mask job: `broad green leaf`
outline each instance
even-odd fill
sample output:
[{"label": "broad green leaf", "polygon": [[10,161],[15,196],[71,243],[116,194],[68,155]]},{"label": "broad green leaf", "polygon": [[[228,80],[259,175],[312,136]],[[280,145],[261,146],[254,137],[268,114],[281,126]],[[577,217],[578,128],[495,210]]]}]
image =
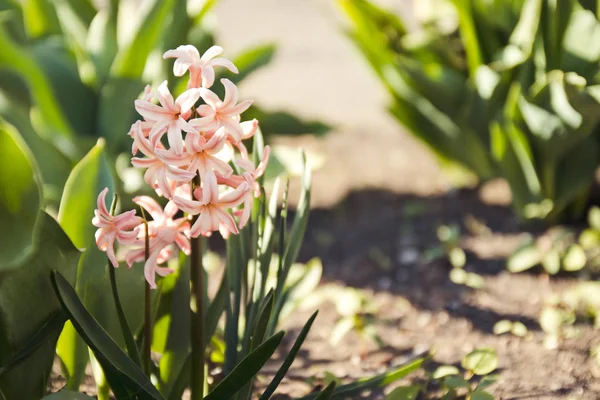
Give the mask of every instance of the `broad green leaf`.
[{"label": "broad green leaf", "polygon": [[600,207],[596,206],[592,206],[589,211],[587,220],[590,227],[591,228],[598,230],[600,230]]},{"label": "broad green leaf", "polygon": [[19,74],[26,81],[33,99],[46,126],[47,132],[52,132],[53,136],[52,141],[62,150],[69,155],[78,154],[71,141],[74,137],[74,133],[67,119],[55,98],[55,94],[51,86],[51,82],[45,74],[32,55],[13,41],[3,27],[0,27],[0,46],[3,50],[0,53],[0,67],[7,68]]},{"label": "broad green leaf", "polygon": [[462,367],[472,372],[477,375],[486,375],[495,370],[498,365],[498,358],[494,349],[490,348],[480,348],[471,352],[464,357],[461,363]]},{"label": "broad green leaf", "polygon": [[540,263],[540,255],[537,247],[534,242],[530,242],[518,248],[509,258],[507,262],[507,269],[511,272],[515,273],[524,271],[534,267]]},{"label": "broad green leaf", "polygon": [[253,105],[249,110],[244,113],[244,118],[249,120],[256,118],[259,122],[260,127],[266,136],[277,134],[278,135],[296,135],[311,134],[320,136],[325,134],[331,130],[331,126],[319,121],[307,121],[285,111],[267,111],[255,105]]},{"label": "broad green leaf", "polygon": [[273,394],[287,373],[306,338],[319,311],[316,311],[309,319],[300,332],[290,351],[284,361],[267,387],[261,396],[259,400],[268,400]]},{"label": "broad green leaf", "polygon": [[494,397],[489,393],[485,391],[481,390],[476,390],[469,395],[468,399],[471,400],[494,400]]},{"label": "broad green leaf", "polygon": [[[155,321],[153,350],[163,354],[159,364],[160,378],[159,389],[165,398],[177,397],[181,398],[182,393],[176,393],[177,389],[176,384],[180,376],[187,376],[186,382],[189,382],[189,368],[184,368],[190,356],[190,317],[191,313],[189,308],[190,302],[190,279],[189,258],[179,257],[179,267],[175,273],[164,278],[161,290],[161,296],[158,315]],[[212,331],[210,335],[205,335],[207,342],[212,335]],[[161,347],[157,341],[163,342]],[[158,332],[159,328],[162,332]]]},{"label": "broad green leaf", "polygon": [[146,13],[142,15],[140,23],[136,32],[128,43],[121,47],[117,53],[112,67],[111,74],[113,77],[137,79],[141,77],[149,55],[158,44],[162,36],[166,21],[173,6],[174,0],[153,0],[145,3],[143,9]]},{"label": "broad green leaf", "polygon": [[[67,180],[60,206],[58,219],[65,231],[77,246],[86,249],[80,260],[75,285],[78,295],[89,311],[118,344],[124,346],[125,344],[111,291],[106,255],[97,248],[94,237],[96,228],[91,223],[98,194],[106,187],[110,188],[107,200],[114,194],[114,186],[106,153],[104,141],[100,140],[75,167]],[[133,270],[121,268],[115,271],[122,304],[130,326],[135,333],[142,324],[142,314],[137,306],[143,297],[144,283],[143,275],[135,266]],[[88,356],[87,350],[71,325],[67,324],[59,342],[57,349],[69,378],[69,389],[76,389],[83,375]]]},{"label": "broad green leaf", "polygon": [[459,18],[459,28],[463,44],[465,49],[468,67],[471,75],[474,75],[480,65],[484,64],[484,56],[478,34],[474,19],[474,11],[469,0],[453,0],[458,12]]},{"label": "broad green leaf", "polygon": [[114,151],[129,151],[131,147],[131,140],[127,133],[130,129],[132,123],[135,122],[137,114],[134,107],[134,102],[137,98],[144,88],[144,83],[140,79],[134,78],[130,78],[110,77],[102,89],[100,95],[98,113],[96,122],[98,135],[107,139],[109,147]]},{"label": "broad green leaf", "polygon": [[558,250],[553,248],[548,251],[543,257],[542,261],[542,265],[544,269],[548,274],[553,275],[557,274],[560,270],[561,264],[561,259],[560,254]]},{"label": "broad green leaf", "polygon": [[449,375],[444,378],[444,384],[449,387],[454,389],[465,388],[469,388],[470,384],[468,380],[467,380],[463,377],[459,375]]},{"label": "broad green leaf", "polygon": [[567,250],[562,261],[564,270],[569,272],[578,271],[585,267],[587,260],[585,253],[582,247],[577,244],[571,244]]},{"label": "broad green leaf", "polygon": [[92,400],[96,398],[94,398],[82,393],[65,390],[60,391],[43,397],[42,400]]},{"label": "broad green leaf", "polygon": [[323,391],[319,393],[315,400],[328,400],[332,398],[336,385],[336,381],[331,381],[326,387]]},{"label": "broad green leaf", "polygon": [[[590,78],[597,73],[597,64],[600,59],[600,23],[595,15],[590,10],[577,9],[571,16],[571,20],[565,32],[563,43],[564,50],[563,57],[563,69],[576,72],[585,77]],[[580,40],[583,36],[587,40]]]},{"label": "broad green leaf", "polygon": [[24,0],[22,8],[24,17],[25,26],[29,37],[35,39],[54,34],[60,34],[60,27],[57,16],[51,1],[45,0]]},{"label": "broad green leaf", "polygon": [[[396,381],[403,378],[421,367],[425,360],[423,357],[419,357],[387,372],[370,378],[362,378],[352,383],[337,387],[331,399],[340,399],[351,398],[366,390],[383,387]],[[311,400],[315,398],[315,393],[304,397],[298,400]]]},{"label": "broad green leaf", "polygon": [[78,136],[93,138],[96,133],[94,123],[98,104],[97,95],[93,89],[81,81],[80,74],[67,43],[60,37],[50,37],[37,42],[32,48],[32,54],[36,62],[40,66],[50,82],[54,98],[68,122]]},{"label": "broad green leaf", "polygon": [[136,393],[140,399],[164,399],[143,372],[118,346],[85,308],[74,289],[59,272],[53,271],[51,277],[56,295],[60,301],[64,312],[68,315],[76,330],[90,348],[101,365],[112,390],[116,393]]},{"label": "broad green leaf", "polygon": [[227,73],[225,75],[236,84],[247,78],[251,74],[262,67],[270,63],[274,56],[276,51],[276,45],[271,43],[271,44],[260,45],[244,51],[244,52],[238,55],[232,60],[234,64],[239,70],[239,74]]},{"label": "broad green leaf", "polygon": [[21,266],[23,262],[34,250],[34,237],[39,228],[38,218],[42,197],[41,183],[37,167],[29,150],[15,128],[4,122],[0,121],[0,219],[4,227],[10,227],[10,229],[4,229],[0,235],[0,273]]},{"label": "broad green leaf", "polygon": [[28,341],[23,347],[19,349],[9,362],[0,366],[0,376],[13,369],[28,358],[34,351],[54,338],[60,333],[66,320],[66,318],[62,312],[58,311],[49,318],[43,325]]},{"label": "broad green leaf", "polygon": [[493,327],[493,333],[496,335],[502,335],[502,334],[510,332],[513,326],[513,322],[509,320],[501,320],[497,322],[496,322]]},{"label": "broad green leaf", "polygon": [[457,367],[450,365],[444,365],[437,368],[432,375],[433,380],[434,379],[440,379],[450,375],[457,375],[460,373]]},{"label": "broad green leaf", "polygon": [[418,385],[411,385],[409,386],[402,386],[395,389],[386,396],[385,400],[416,400],[422,388]]},{"label": "broad green leaf", "polygon": [[490,374],[492,375],[487,375],[483,377],[482,378],[477,386],[477,390],[484,390],[488,387],[493,384],[498,380],[499,376],[500,375],[494,374]]},{"label": "broad green leaf", "polygon": [[[55,220],[42,211],[39,218],[40,229],[35,240],[35,252],[23,262],[23,266],[12,271],[0,273],[0,365],[5,365],[39,333],[50,318],[60,311],[60,305],[54,296],[49,277],[51,269],[60,269],[71,282],[75,280],[77,260],[80,254]],[[46,381],[50,374],[55,352],[56,342],[59,332],[55,332],[23,361],[0,377],[0,390],[6,399],[36,400],[42,397],[46,389]],[[35,296],[25,295],[35,293]]]},{"label": "broad green leaf", "polygon": [[279,345],[285,333],[284,331],[280,331],[268,339],[243,359],[236,366],[210,393],[204,397],[204,400],[215,400],[228,399],[232,396],[256,375],[273,354]]},{"label": "broad green leaf", "polygon": [[28,111],[16,106],[12,98],[4,93],[0,92],[0,113],[10,124],[14,125],[30,150],[39,168],[38,169],[42,179],[43,185],[43,202],[46,206],[50,205],[57,208],[60,201],[60,197],[62,189],[73,166],[72,161],[64,154],[50,141],[40,136],[34,129],[31,123]]}]

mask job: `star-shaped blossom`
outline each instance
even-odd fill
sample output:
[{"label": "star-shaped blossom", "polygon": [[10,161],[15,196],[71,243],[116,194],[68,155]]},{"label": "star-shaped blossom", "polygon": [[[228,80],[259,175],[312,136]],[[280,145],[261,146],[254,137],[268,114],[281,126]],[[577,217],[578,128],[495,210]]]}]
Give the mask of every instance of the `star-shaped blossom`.
[{"label": "star-shaped blossom", "polygon": [[217,175],[217,180],[218,184],[223,184],[235,188],[239,187],[241,184],[246,183],[250,189],[246,194],[243,201],[243,208],[235,211],[233,215],[240,216],[239,227],[243,228],[249,220],[253,199],[260,197],[260,186],[257,179],[263,175],[267,166],[270,154],[270,147],[265,145],[262,158],[259,164],[255,167],[252,161],[243,158],[235,160],[235,163],[246,171],[241,175],[232,175],[228,177],[221,175]]},{"label": "star-shaped blossom", "polygon": [[100,193],[97,199],[97,208],[94,212],[95,216],[92,220],[92,224],[99,228],[95,234],[96,243],[99,249],[106,252],[109,260],[114,267],[118,267],[118,262],[114,250],[115,240],[123,245],[132,245],[136,240],[138,234],[136,228],[142,223],[142,219],[136,216],[136,210],[128,211],[116,216],[112,216],[109,212],[106,206],[105,199],[108,192],[108,188],[104,188]]},{"label": "star-shaped blossom", "polygon": [[172,165],[177,166],[186,166],[188,171],[198,172],[202,178],[208,171],[214,170],[225,176],[231,175],[233,171],[232,167],[221,159],[219,155],[223,150],[227,140],[227,132],[222,127],[207,140],[203,134],[189,133],[185,139],[187,155],[182,157],[177,156],[165,151],[156,150],[163,160]]},{"label": "star-shaped blossom", "polygon": [[200,97],[200,89],[193,88],[185,91],[175,101],[167,86],[167,81],[165,81],[157,88],[157,95],[160,105],[157,105],[146,99],[138,100],[135,101],[135,107],[139,114],[143,116],[146,121],[153,122],[153,126],[148,135],[153,146],[157,146],[163,134],[167,133],[169,145],[177,155],[183,154],[184,147],[182,131],[189,132],[197,132],[187,121],[191,114],[193,106]]},{"label": "star-shaped blossom", "polygon": [[228,213],[228,210],[236,207],[244,201],[245,196],[250,189],[246,182],[241,183],[238,187],[227,192],[220,194],[216,176],[213,171],[208,171],[203,178],[202,187],[194,190],[194,197],[200,201],[184,199],[176,196],[172,199],[180,209],[192,215],[198,215],[197,219],[190,230],[190,237],[197,237],[200,235],[209,236],[215,231],[219,230],[222,235],[226,236],[230,233],[239,233],[236,223],[232,215]]},{"label": "star-shaped blossom", "polygon": [[[140,151],[145,157],[132,157],[131,162],[134,167],[147,169],[144,175],[144,179],[147,184],[156,190],[158,194],[169,198],[173,196],[173,191],[177,185],[191,181],[195,175],[193,172],[166,163],[161,157],[157,155],[149,139],[144,136],[142,122],[138,121],[132,127],[130,134],[134,142],[133,148]],[[178,158],[164,149],[161,143],[158,142],[156,151],[163,150],[163,154],[173,159]]]},{"label": "star-shaped blossom", "polygon": [[[144,275],[151,288],[156,288],[155,275],[166,276],[174,271],[166,267],[160,267],[159,265],[176,256],[175,245],[177,245],[184,253],[189,255],[191,249],[189,240],[186,234],[190,227],[189,220],[185,217],[174,219],[173,218],[179,210],[173,201],[169,201],[163,210],[159,204],[153,199],[147,196],[140,196],[133,199],[134,202],[142,207],[152,216],[153,220],[148,222],[149,256],[144,265]],[[140,229],[137,238],[136,244],[138,248],[128,252],[126,256],[126,261],[130,268],[134,262],[144,261],[145,257],[145,229]]]},{"label": "star-shaped blossom", "polygon": [[209,88],[213,85],[215,78],[214,66],[223,66],[232,72],[237,74],[238,70],[232,62],[224,58],[218,57],[223,53],[223,49],[218,46],[212,46],[200,57],[198,50],[193,45],[182,45],[173,50],[170,50],[164,53],[163,58],[176,58],[174,65],[173,70],[175,76],[183,76],[189,69],[190,75],[187,88],[198,88],[201,86],[205,88]]},{"label": "star-shaped blossom", "polygon": [[193,119],[189,121],[189,125],[199,131],[214,131],[223,126],[231,136],[235,144],[241,141],[244,135],[244,131],[240,123],[240,114],[247,110],[253,102],[250,100],[241,101],[238,105],[238,90],[234,83],[227,79],[220,79],[225,88],[225,94],[223,102],[212,90],[204,88],[199,89],[201,98],[207,103],[198,107],[197,111],[201,118]]}]

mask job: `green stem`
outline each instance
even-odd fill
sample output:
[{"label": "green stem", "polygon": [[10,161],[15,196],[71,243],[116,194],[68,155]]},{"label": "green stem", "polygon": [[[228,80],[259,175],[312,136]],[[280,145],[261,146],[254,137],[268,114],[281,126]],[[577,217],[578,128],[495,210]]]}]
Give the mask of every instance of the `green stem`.
[{"label": "green stem", "polygon": [[[202,262],[202,249],[200,237],[191,239],[191,253],[190,257],[191,265],[191,288],[192,304],[195,304],[196,312],[191,311],[191,346],[192,354],[191,377],[191,400],[202,400],[204,396],[204,383],[205,379],[204,360],[204,329],[203,324],[204,290],[204,274]],[[194,184],[192,188],[200,186],[200,177],[198,174],[194,179]],[[197,214],[193,219],[193,223],[198,219]]]},{"label": "green stem", "polygon": [[[145,287],[144,317],[144,336],[143,363],[144,371],[149,378],[151,374],[151,354],[152,332],[152,310],[150,285],[146,282]],[[145,235],[145,261],[149,260],[149,229],[144,210],[140,207],[144,221]]]}]

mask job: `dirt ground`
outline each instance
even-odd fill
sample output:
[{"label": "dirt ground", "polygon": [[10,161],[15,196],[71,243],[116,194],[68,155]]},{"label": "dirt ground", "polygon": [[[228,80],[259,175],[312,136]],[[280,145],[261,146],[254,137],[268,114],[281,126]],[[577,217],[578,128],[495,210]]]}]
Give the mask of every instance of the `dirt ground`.
[{"label": "dirt ground", "polygon": [[[505,259],[515,248],[527,230],[518,223],[509,210],[510,194],[501,181],[488,184],[480,191],[453,191],[426,150],[399,127],[385,112],[386,96],[365,63],[341,32],[340,14],[331,0],[284,1],[278,0],[222,0],[217,9],[222,46],[234,52],[258,42],[276,41],[280,50],[273,64],[243,84],[242,93],[273,109],[286,109],[306,117],[324,120],[334,125],[334,132],[322,139],[308,137],[282,140],[287,144],[305,147],[328,156],[325,165],[314,174],[313,197],[314,206],[301,258],[321,257],[324,268],[323,285],[334,283],[362,289],[379,307],[377,329],[386,346],[362,341],[354,334],[347,335],[338,346],[332,346],[328,339],[338,317],[332,304],[320,304],[321,313],[304,347],[302,360],[295,363],[283,391],[292,396],[303,395],[312,388],[305,381],[326,371],[348,379],[367,376],[398,364],[427,349],[436,348],[435,362],[457,364],[468,351],[480,346],[491,346],[498,351],[500,379],[490,390],[497,399],[600,399],[599,369],[589,355],[590,346],[600,343],[600,337],[590,326],[582,325],[580,338],[563,341],[557,350],[547,350],[543,345],[544,335],[537,321],[545,300],[550,294],[559,293],[576,282],[567,277],[549,279],[541,273],[511,274],[505,271]],[[441,223],[457,223],[463,225],[463,244],[467,251],[467,270],[481,274],[485,280],[483,289],[474,290],[452,283],[449,278],[449,266],[443,261],[424,263],[419,255],[438,242],[434,231]],[[530,332],[526,338],[493,335],[492,328],[502,318],[524,322]],[[291,331],[298,330],[313,310],[297,313],[286,325]],[[410,15],[411,1],[389,0],[385,4],[404,15]],[[474,218],[488,228],[483,232],[469,232],[464,222]],[[382,393],[371,393],[367,398],[383,398]]]},{"label": "dirt ground", "polygon": [[[543,347],[543,334],[537,320],[545,299],[552,293],[558,293],[575,283],[570,277],[549,278],[539,273],[511,274],[505,271],[505,258],[513,251],[524,231],[507,207],[510,196],[502,182],[495,182],[478,191],[453,191],[424,147],[405,134],[385,111],[386,97],[379,84],[340,29],[341,19],[332,0],[221,0],[217,7],[218,37],[228,56],[259,42],[275,41],[280,47],[274,63],[250,78],[241,88],[241,97],[254,99],[268,109],[286,109],[307,118],[323,120],[335,126],[332,133],[323,138],[304,137],[280,140],[284,144],[306,147],[327,157],[324,166],[314,174],[313,210],[300,259],[322,258],[324,269],[323,285],[338,284],[362,289],[378,307],[376,328],[385,346],[361,340],[351,332],[335,347],[328,342],[338,316],[332,303],[321,304],[319,317],[288,377],[281,387],[280,399],[304,395],[314,387],[306,381],[327,371],[346,380],[373,375],[399,364],[425,350],[436,348],[435,363],[457,364],[468,351],[481,346],[491,346],[498,352],[500,380],[489,389],[497,399],[600,399],[600,371],[589,355],[590,347],[600,343],[600,336],[588,325],[581,325],[581,337],[562,342],[555,351]],[[485,280],[484,288],[475,290],[450,282],[449,267],[444,261],[421,262],[421,255],[437,243],[435,230],[441,223],[459,223],[463,228],[468,270],[481,274]],[[526,338],[493,335],[492,328],[502,318],[524,322],[530,333]],[[288,346],[312,310],[303,310],[283,324],[290,334]],[[465,227],[465,218],[475,219],[490,229],[473,233]],[[386,1],[400,13],[410,14],[410,1]],[[373,392],[364,398],[383,399],[383,393]]]}]

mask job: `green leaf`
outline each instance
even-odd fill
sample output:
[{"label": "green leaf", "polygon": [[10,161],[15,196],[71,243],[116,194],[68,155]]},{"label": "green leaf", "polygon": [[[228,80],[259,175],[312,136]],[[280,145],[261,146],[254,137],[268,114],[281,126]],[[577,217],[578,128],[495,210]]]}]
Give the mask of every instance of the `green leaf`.
[{"label": "green leaf", "polygon": [[[419,369],[425,361],[425,357],[418,357],[398,367],[394,368],[387,372],[370,378],[365,378],[359,379],[355,382],[337,387],[332,398],[337,399],[351,398],[365,390],[383,387],[405,377],[411,373]],[[311,400],[315,398],[315,393],[304,397],[298,400]]]},{"label": "green leaf", "polygon": [[300,332],[290,351],[286,357],[283,363],[276,373],[273,379],[269,384],[261,396],[259,400],[268,400],[273,394],[287,373],[306,338],[319,311],[316,311],[309,319]]},{"label": "green leaf", "polygon": [[236,366],[208,395],[204,397],[204,400],[215,400],[228,399],[232,396],[257,374],[258,372],[269,359],[279,345],[285,333],[284,331],[280,331],[268,339],[243,359]]},{"label": "green leaf", "polygon": [[94,398],[81,393],[65,390],[60,391],[43,397],[42,400],[93,400]]},{"label": "green leaf", "polygon": [[416,400],[418,396],[421,391],[421,386],[417,385],[412,385],[408,386],[402,386],[395,389],[386,396],[385,400]]},{"label": "green leaf", "polygon": [[496,369],[498,365],[498,358],[494,349],[490,348],[480,348],[471,352],[464,357],[461,363],[462,367],[478,375],[484,375],[488,374]]},{"label": "green leaf", "polygon": [[459,375],[449,375],[444,378],[444,384],[449,387],[454,389],[463,388],[469,388],[470,384],[468,380],[467,380],[463,377]]},{"label": "green leaf", "polygon": [[[103,140],[99,140],[86,156],[75,166],[66,183],[59,211],[59,222],[76,246],[86,249],[79,263],[75,287],[79,297],[89,311],[117,343],[124,347],[125,344],[111,291],[106,255],[98,249],[95,243],[95,228],[91,223],[98,195],[104,188],[109,187],[109,198],[114,192],[114,186]],[[73,327],[67,324],[58,344],[57,351],[63,362],[68,378],[68,389],[76,389],[83,376],[88,357],[88,352],[80,338],[76,334]],[[143,297],[144,283],[143,274],[121,268],[115,271],[122,304],[132,331],[136,332],[142,324],[142,315],[137,306]]]},{"label": "green leaf", "polygon": [[23,13],[26,31],[29,37],[34,39],[54,34],[60,34],[60,25],[55,11],[51,2],[46,0],[23,0]]},{"label": "green leaf", "polygon": [[531,268],[532,268],[540,263],[540,255],[538,250],[534,242],[530,242],[518,248],[509,258],[507,262],[507,269],[511,272],[515,273],[522,272]]},{"label": "green leaf", "polygon": [[432,375],[433,380],[434,379],[440,379],[450,375],[458,375],[459,371],[457,367],[450,365],[444,365],[437,368]]},{"label": "green leaf", "polygon": [[[159,366],[160,375],[159,388],[165,398],[175,397],[180,399],[185,385],[177,386],[177,381],[182,379],[189,383],[189,365],[186,369],[186,364],[190,364],[191,360],[190,355],[190,277],[189,258],[179,257],[179,266],[174,273],[164,278],[162,282],[159,310],[154,326],[153,351],[163,353]],[[206,326],[214,323],[209,318],[207,312]],[[205,337],[208,341],[212,334],[207,336],[205,330]],[[157,345],[158,341],[162,342],[163,346]]]},{"label": "green leaf", "polygon": [[467,0],[453,0],[453,5],[454,3],[458,12],[460,32],[463,44],[465,49],[467,60],[467,64],[471,75],[474,75],[478,67],[484,63],[484,57],[481,45],[479,42],[478,35],[474,19],[474,11],[471,5],[472,2]]},{"label": "green leaf", "polygon": [[53,133],[52,139],[55,144],[68,155],[78,154],[71,141],[75,135],[56,99],[50,81],[32,55],[15,43],[12,40],[2,26],[0,26],[0,46],[3,50],[0,53],[0,66],[8,69],[19,74],[26,81],[33,99],[46,126],[46,130]]},{"label": "green leaf", "polygon": [[476,390],[469,395],[468,399],[471,400],[494,400],[494,398],[490,393],[480,390]]},{"label": "green leaf", "polygon": [[331,126],[319,121],[304,120],[294,115],[284,111],[268,111],[254,105],[244,113],[244,118],[249,120],[254,118],[258,120],[260,125],[261,130],[265,133],[265,136],[277,134],[278,135],[296,135],[311,134],[319,136],[323,135],[331,130]]},{"label": "green leaf", "polygon": [[315,400],[328,400],[332,398],[336,385],[336,381],[331,381],[326,387],[323,391],[319,393]]},{"label": "green leaf", "polygon": [[589,211],[587,220],[590,227],[594,229],[600,230],[600,207],[596,206],[592,206]]},{"label": "green leaf", "polygon": [[570,272],[578,271],[585,267],[587,260],[585,253],[582,247],[577,244],[573,244],[569,246],[563,259],[563,270]]},{"label": "green leaf", "polygon": [[0,121],[0,169],[2,173],[0,177],[0,219],[4,227],[10,227],[10,229],[4,229],[0,235],[0,273],[20,266],[23,262],[34,250],[34,237],[39,228],[38,218],[42,197],[41,184],[39,173],[29,150],[14,127]]},{"label": "green leaf", "polygon": [[174,0],[152,0],[144,3],[143,11],[146,13],[141,16],[141,21],[135,34],[131,36],[131,40],[127,43],[121,46],[115,57],[111,72],[112,77],[129,78],[137,79],[141,77],[149,55],[157,46],[161,39],[166,22],[173,6]]},{"label": "green leaf", "polygon": [[103,329],[86,309],[78,297],[74,289],[59,272],[53,271],[51,277],[55,292],[61,303],[64,312],[68,315],[76,330],[90,348],[101,365],[112,390],[116,392],[122,392],[137,393],[140,399],[164,399],[144,374],[142,370],[128,357],[110,337],[107,332]]},{"label": "green leaf", "polygon": [[236,84],[245,79],[254,72],[259,69],[270,63],[272,60],[276,50],[276,45],[271,43],[257,46],[245,51],[237,56],[232,60],[234,64],[239,70],[239,74],[227,73],[225,75]]},{"label": "green leaf", "polygon": [[37,349],[48,341],[57,336],[61,331],[66,320],[66,317],[59,311],[52,315],[43,325],[28,341],[13,357],[9,362],[0,366],[0,376],[1,376],[14,368],[24,361]]},{"label": "green leaf", "polygon": [[[35,252],[23,262],[23,266],[12,271],[0,273],[0,365],[7,365],[19,351],[35,340],[46,329],[45,325],[53,315],[60,311],[60,304],[55,298],[49,278],[51,269],[59,269],[74,282],[77,262],[80,254],[55,220],[42,211],[39,218],[40,229],[35,239]],[[0,390],[6,399],[36,400],[42,397],[46,389],[46,381],[50,374],[59,331],[51,335],[21,363],[0,377]],[[35,296],[23,295],[35,293]]]},{"label": "green leaf", "polygon": [[487,375],[483,377],[477,386],[477,390],[482,391],[497,381],[499,377],[499,375],[495,374],[493,375]]}]

